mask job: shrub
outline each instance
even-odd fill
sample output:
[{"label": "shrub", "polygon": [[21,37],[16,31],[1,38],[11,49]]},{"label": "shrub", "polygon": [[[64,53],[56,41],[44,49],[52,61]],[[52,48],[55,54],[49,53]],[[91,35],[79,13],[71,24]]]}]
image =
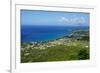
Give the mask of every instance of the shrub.
[{"label": "shrub", "polygon": [[87,52],[88,51],[83,49],[78,52],[78,56],[79,60],[82,60],[89,59],[89,53]]}]

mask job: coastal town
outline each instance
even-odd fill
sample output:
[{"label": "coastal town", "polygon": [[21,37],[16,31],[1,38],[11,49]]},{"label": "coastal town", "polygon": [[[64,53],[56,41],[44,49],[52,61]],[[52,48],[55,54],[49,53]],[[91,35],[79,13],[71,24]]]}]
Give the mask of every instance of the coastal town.
[{"label": "coastal town", "polygon": [[[81,35],[79,35],[77,37],[75,35],[76,34],[76,31],[75,34],[72,34],[70,35],[71,38],[68,38],[68,37],[59,38],[60,39],[50,40],[50,41],[39,41],[39,42],[22,43],[25,44],[25,47],[22,45],[22,48],[21,48],[22,50],[26,48],[32,48],[32,49],[45,49],[50,47],[57,46],[57,45],[67,45],[68,46],[68,45],[73,45],[73,46],[76,46],[76,44],[75,43],[73,43],[73,40],[74,42],[77,41],[77,39],[81,39],[83,36],[89,35],[86,33]],[[85,47],[88,47],[88,45],[85,45]],[[74,35],[74,39],[72,37]],[[82,30],[81,32],[83,32]],[[77,38],[78,37],[78,38]]]},{"label": "coastal town", "polygon": [[[57,40],[45,42],[39,41],[41,42],[31,42],[29,45],[28,43],[26,48],[39,49],[44,49],[55,46],[60,45],[68,45],[69,42],[70,44],[70,39],[61,39]],[[23,49],[24,49],[24,47],[20,48]]]}]

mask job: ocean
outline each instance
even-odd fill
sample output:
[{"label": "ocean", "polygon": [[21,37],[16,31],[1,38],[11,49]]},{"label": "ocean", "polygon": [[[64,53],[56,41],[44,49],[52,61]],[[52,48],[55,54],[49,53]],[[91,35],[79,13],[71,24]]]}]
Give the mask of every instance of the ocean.
[{"label": "ocean", "polygon": [[60,38],[64,36],[66,36],[70,34],[74,31],[81,30],[87,30],[90,28],[87,26],[45,26],[41,25],[43,26],[29,25],[21,25],[21,42],[34,42],[45,41],[54,40],[58,38]]}]

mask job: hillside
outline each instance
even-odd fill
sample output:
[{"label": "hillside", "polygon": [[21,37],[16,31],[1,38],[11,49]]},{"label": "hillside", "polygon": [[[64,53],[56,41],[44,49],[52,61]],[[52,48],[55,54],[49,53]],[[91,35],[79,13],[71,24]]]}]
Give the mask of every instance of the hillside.
[{"label": "hillside", "polygon": [[88,31],[78,30],[79,31],[74,31],[74,32],[67,36],[65,36],[61,38],[55,39],[57,40],[46,41],[36,42],[24,43],[20,44],[22,45],[21,50],[21,58],[22,56],[21,61],[22,63],[27,62],[39,62],[54,61],[59,61],[74,60],[82,60],[89,59],[89,33]]}]

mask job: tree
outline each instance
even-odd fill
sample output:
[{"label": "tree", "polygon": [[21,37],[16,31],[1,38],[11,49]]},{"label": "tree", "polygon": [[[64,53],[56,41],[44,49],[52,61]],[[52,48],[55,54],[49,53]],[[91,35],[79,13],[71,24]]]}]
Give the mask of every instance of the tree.
[{"label": "tree", "polygon": [[89,52],[88,54],[87,50],[80,50],[78,54],[79,61],[80,60],[90,59],[89,58]]}]

